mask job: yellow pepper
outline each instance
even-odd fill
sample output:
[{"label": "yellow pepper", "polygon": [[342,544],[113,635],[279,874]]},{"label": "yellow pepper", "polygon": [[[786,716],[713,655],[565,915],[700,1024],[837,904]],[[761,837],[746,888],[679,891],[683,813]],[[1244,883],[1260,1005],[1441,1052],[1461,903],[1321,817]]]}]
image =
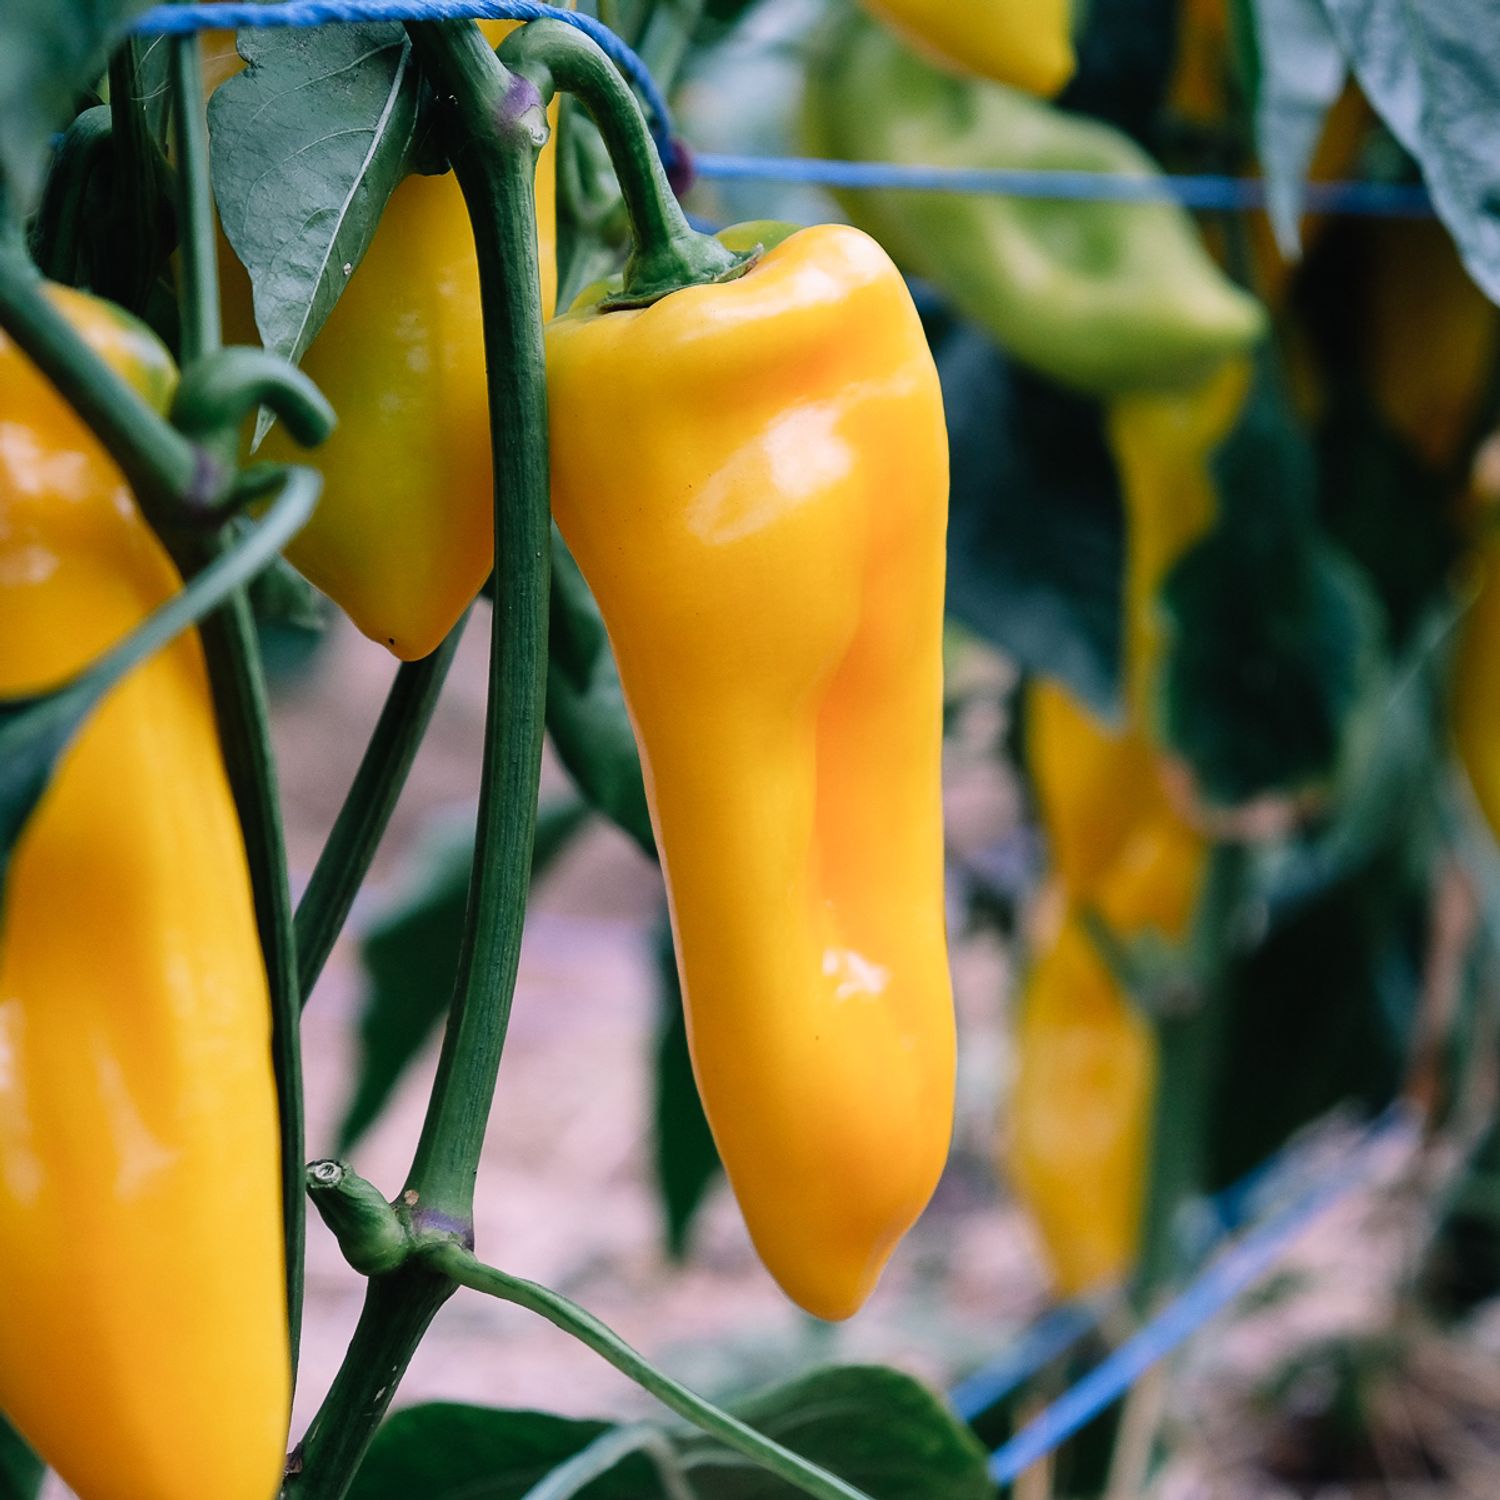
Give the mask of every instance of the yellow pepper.
[{"label": "yellow pepper", "polygon": [[1121,726],[1109,726],[1055,682],[1037,681],[1027,692],[1026,758],[1056,877],[1051,906],[1063,908],[1060,927],[1034,958],[1023,997],[1017,1039],[1019,1063],[1003,1165],[1034,1216],[1062,1294],[1073,1295],[1122,1281],[1134,1260],[1143,1206],[1157,1063],[1154,1031],[1107,967],[1080,917],[1085,908],[1094,910],[1116,936],[1128,940],[1149,932],[1180,942],[1192,921],[1206,867],[1208,843],[1171,802],[1149,728],[1152,680],[1162,645],[1155,600],[1169,568],[1212,523],[1216,502],[1209,464],[1248,394],[1249,369],[1238,359],[1188,393],[1130,395],[1112,403],[1108,422],[1127,514],[1125,609],[1127,717]]},{"label": "yellow pepper", "polygon": [[[270,1051],[270,1011],[244,849],[219,750],[211,700],[196,634],[186,635],[150,659],[112,692],[72,745],[14,852],[0,934],[0,1284],[4,1289],[0,1408],[83,1500],[269,1500],[283,1466],[290,1384],[284,1287],[277,1109]],[[77,672],[181,588],[172,564],[142,519],[118,470],[78,418],[11,342],[0,336],[0,687],[7,697],[46,688]],[[163,407],[176,380],[168,355],[146,330],[86,295],[55,288],[50,295],[94,348]]]},{"label": "yellow pepper", "polygon": [[971,0],[962,6],[950,0],[862,0],[869,12],[885,21],[933,60],[958,71],[976,74],[1045,98],[1056,94],[1074,73],[1076,61],[1071,38],[1072,0]]},{"label": "yellow pepper", "polygon": [[1071,1297],[1120,1283],[1134,1260],[1140,1230],[1156,1070],[1156,1041],[1150,1025],[1121,991],[1075,911],[1068,911],[1056,936],[1034,956],[1024,991],[1017,1033],[1019,1067],[1011,1098],[1006,1162],[1011,1181],[1028,1208],[1045,1245],[1058,1293]]},{"label": "yellow pepper", "polygon": [[604,614],[642,755],[653,824],[666,871],[695,1072],[714,1136],[760,1257],[790,1296],[819,1317],[846,1318],[864,1302],[899,1238],[924,1208],[944,1164],[951,1124],[956,1046],[945,938],[940,782],[941,652],[948,455],[940,392],[925,338],[900,274],[873,240],[846,226],[818,226],[775,242],[740,280],[679,290],[646,309],[602,312],[586,299],[547,329],[555,516]]},{"label": "yellow pepper", "polygon": [[[288,558],[347,613],[360,630],[404,660],[419,659],[434,650],[472,602],[493,567],[493,499],[489,425],[477,258],[462,194],[452,172],[441,176],[410,175],[394,190],[370,248],[301,363],[338,412],[339,427],[317,452],[326,487],[313,518],[287,549]],[[556,295],[555,148],[549,143],[537,163],[536,205],[544,316],[551,316]],[[235,342],[257,342],[247,276],[226,246],[221,252],[228,336]],[[287,463],[305,459],[278,423],[264,445],[264,456]],[[515,22],[482,22],[481,28],[493,45],[516,27]]]}]

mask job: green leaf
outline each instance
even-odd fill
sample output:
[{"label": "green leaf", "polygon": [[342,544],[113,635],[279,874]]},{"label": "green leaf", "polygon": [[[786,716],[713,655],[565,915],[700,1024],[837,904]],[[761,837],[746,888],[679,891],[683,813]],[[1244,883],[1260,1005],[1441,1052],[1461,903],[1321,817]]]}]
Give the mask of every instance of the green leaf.
[{"label": "green leaf", "polygon": [[[939,1397],[911,1377],[876,1365],[824,1368],[733,1405],[733,1413],[758,1430],[865,1491],[876,1500],[985,1500],[995,1492],[987,1474],[987,1451]],[[682,1442],[682,1459],[696,1492],[717,1500],[796,1500],[798,1489],[706,1439],[691,1437]]]},{"label": "green leaf", "polygon": [[1267,180],[1268,212],[1282,256],[1291,260],[1299,250],[1301,217],[1308,169],[1328,112],[1343,90],[1349,70],[1321,0],[1252,0],[1260,68],[1255,123],[1257,145]]},{"label": "green leaf", "polygon": [[1075,39],[1078,69],[1056,101],[1059,108],[1105,120],[1149,147],[1159,111],[1170,84],[1176,57],[1176,37],[1180,7],[1176,0],[1091,0],[1082,9],[1084,25]]},{"label": "green leaf", "polygon": [[[242,31],[238,42],[248,68],[216,89],[209,103],[213,184],[224,233],[251,277],[257,326],[265,346],[296,363],[313,341],[370,245],[386,202],[406,173],[418,117],[418,80],[403,26],[393,23]],[[263,413],[256,441],[270,421]]]},{"label": "green leaf", "polygon": [[554,527],[546,725],[560,759],[589,803],[633,838],[649,856],[656,854],[639,757],[604,624],[581,573]]},{"label": "green leaf", "polygon": [[1500,33],[1492,0],[1321,0],[1365,94],[1397,139],[1418,160],[1438,213],[1452,233],[1471,275],[1491,299],[1500,304],[1500,157],[1494,146],[1500,135]]},{"label": "green leaf", "polygon": [[[615,1428],[608,1422],[565,1418],[539,1412],[502,1410],[435,1402],[398,1411],[379,1428],[348,1495],[353,1500],[520,1500],[540,1481]],[[604,1484],[597,1482],[578,1492],[592,1500],[654,1500],[660,1494],[646,1460],[631,1455]]]},{"label": "green leaf", "polygon": [[[467,909],[474,836],[472,818],[456,823],[447,820],[431,828],[401,889],[384,914],[372,923],[361,942],[360,955],[366,978],[366,996],[359,1026],[360,1058],[354,1091],[340,1126],[336,1154],[345,1155],[379,1115],[404,1072],[446,1015],[456,977]],[[539,809],[533,853],[532,878],[537,880],[563,851],[588,817],[588,809],[572,798]]]},{"label": "green leaf", "polygon": [[1266,794],[1292,795],[1325,789],[1339,770],[1356,708],[1382,666],[1383,614],[1364,574],[1318,531],[1315,518],[1316,476],[1313,455],[1273,380],[1264,374],[1237,428],[1220,452],[1216,466],[1222,510],[1218,524],[1177,563],[1162,586],[1160,604],[1168,624],[1158,702],[1163,740],[1193,771],[1200,795],[1209,803],[1233,808]]},{"label": "green leaf", "polygon": [[0,1500],[34,1500],[39,1492],[46,1468],[4,1418],[0,1415]]},{"label": "green leaf", "polygon": [[1014,658],[1022,669],[1061,680],[1096,710],[1110,715],[1118,710],[1124,554],[1124,523],[1118,479],[1106,442],[1100,404],[1064,391],[1010,363],[979,331],[963,324],[936,345],[948,420],[951,455],[948,609],[959,622]]},{"label": "green leaf", "polygon": [[663,920],[656,935],[659,1008],[655,1066],[654,1148],[656,1177],[664,1209],[668,1254],[681,1260],[687,1252],[691,1226],[707,1192],[723,1170],[703,1108],[692,1069],[686,1023],[669,925]]},{"label": "green leaf", "polygon": [[39,189],[51,138],[72,119],[80,94],[105,71],[109,43],[132,17],[147,8],[147,0],[6,0],[0,7],[0,180],[23,213],[31,207]]}]

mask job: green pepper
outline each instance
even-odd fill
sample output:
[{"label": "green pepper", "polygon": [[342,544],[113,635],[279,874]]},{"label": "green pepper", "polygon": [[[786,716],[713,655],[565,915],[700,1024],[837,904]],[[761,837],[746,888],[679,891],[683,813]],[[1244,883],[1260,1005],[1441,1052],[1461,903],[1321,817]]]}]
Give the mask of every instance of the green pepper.
[{"label": "green pepper", "polygon": [[[1016,358],[1068,386],[1096,395],[1190,387],[1262,337],[1267,321],[1261,304],[1229,281],[1209,257],[1188,214],[1176,204],[1018,200],[998,196],[882,189],[842,193],[839,198],[854,222],[882,242],[903,268],[930,281]],[[1098,122],[1071,115],[996,83],[952,76],[930,65],[882,28],[853,12],[839,18],[827,37],[826,65],[813,70],[802,117],[807,146],[815,154],[832,158],[942,167],[1084,172],[1147,179],[1161,175],[1150,157],[1124,135]]]}]

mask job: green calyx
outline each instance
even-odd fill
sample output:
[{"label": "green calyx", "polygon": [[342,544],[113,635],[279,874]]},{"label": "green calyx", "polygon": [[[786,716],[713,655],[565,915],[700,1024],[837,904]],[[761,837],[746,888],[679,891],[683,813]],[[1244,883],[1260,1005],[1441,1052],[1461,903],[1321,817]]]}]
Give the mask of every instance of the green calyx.
[{"label": "green calyx", "polygon": [[[1172,203],[1059,202],[933,192],[866,190],[839,194],[852,219],[882,242],[904,268],[931,281],[1017,359],[1078,390],[1106,397],[1134,390],[1188,388],[1264,336],[1268,319],[1260,303],[1229,280],[1210,258],[1188,213]],[[827,38],[838,64],[817,74],[804,106],[803,131],[808,151],[826,157],[962,168],[1068,171],[1146,178],[1161,175],[1155,163],[1128,138],[1105,124],[1070,115],[1001,85],[943,74],[883,30],[853,14]]]}]

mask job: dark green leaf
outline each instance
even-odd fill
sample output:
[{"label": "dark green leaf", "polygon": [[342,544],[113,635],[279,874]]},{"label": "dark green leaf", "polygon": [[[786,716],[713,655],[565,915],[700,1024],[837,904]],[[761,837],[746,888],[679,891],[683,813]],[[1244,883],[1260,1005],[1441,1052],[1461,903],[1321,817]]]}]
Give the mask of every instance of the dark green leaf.
[{"label": "dark green leaf", "polygon": [[417,124],[418,82],[403,26],[394,23],[243,31],[238,42],[248,68],[216,89],[209,104],[214,189],[225,234],[252,279],[257,327],[266,346],[296,363],[311,344],[370,244],[387,200],[404,175]]},{"label": "dark green leaf", "polygon": [[1500,304],[1500,155],[1494,147],[1500,136],[1500,33],[1492,0],[1321,0],[1365,94],[1397,139],[1419,162],[1437,210],[1457,242],[1470,273],[1491,299]]},{"label": "dark green leaf", "polygon": [[1024,670],[1059,679],[1100,712],[1113,713],[1118,707],[1124,550],[1121,497],[1098,403],[1062,391],[1008,362],[980,332],[962,325],[938,344],[938,361],[948,418],[953,473],[949,541],[949,610],[960,622],[1013,657]]},{"label": "dark green leaf", "polygon": [[1296,794],[1326,788],[1338,771],[1356,706],[1380,673],[1383,614],[1362,572],[1318,532],[1314,513],[1316,477],[1312,453],[1271,378],[1263,375],[1239,425],[1217,457],[1221,513],[1217,527],[1185,554],[1162,585],[1161,606],[1168,626],[1160,690],[1161,729],[1166,742],[1190,767],[1205,801],[1232,808],[1265,794]]},{"label": "dark green leaf", "polygon": [[[987,1451],[941,1399],[917,1381],[897,1371],[877,1366],[847,1366],[820,1370],[736,1404],[733,1413],[763,1433],[859,1487],[876,1500],[984,1500],[995,1492],[987,1473]],[[701,1437],[686,1437],[682,1443],[683,1461],[696,1492],[716,1500],[797,1500],[800,1490]]]},{"label": "dark green leaf", "polygon": [[[448,1009],[458,967],[473,856],[473,824],[466,818],[461,825],[447,823],[431,830],[402,889],[384,915],[371,924],[359,949],[368,987],[359,1028],[360,1059],[354,1092],[339,1130],[337,1154],[345,1154],[376,1119],[405,1070],[437,1028]],[[539,810],[531,876],[538,879],[569,843],[587,817],[587,808],[572,798]]]},{"label": "dark green leaf", "polygon": [[105,70],[108,44],[131,18],[146,8],[147,0],[6,0],[0,7],[0,180],[23,211],[30,207],[38,190],[51,137],[71,120],[79,97]]},{"label": "dark green leaf", "polygon": [[[499,1410],[436,1402],[406,1409],[389,1418],[379,1429],[348,1494],[351,1500],[519,1500],[539,1481],[613,1428],[608,1422],[564,1418],[540,1412]],[[607,1478],[578,1492],[590,1500],[659,1500],[660,1493],[646,1460],[632,1455]]]},{"label": "dark green leaf", "polygon": [[579,569],[554,528],[546,719],[547,729],[562,762],[589,803],[625,831],[654,859],[655,849],[638,753],[603,621]]},{"label": "dark green leaf", "polygon": [[1307,172],[1328,112],[1343,90],[1349,70],[1321,0],[1254,0],[1253,7],[1260,67],[1255,119],[1257,144],[1267,180],[1268,211],[1282,254],[1290,260],[1297,251]]},{"label": "dark green leaf", "polygon": [[655,1079],[655,1168],[665,1214],[668,1251],[675,1260],[686,1255],[692,1223],[707,1191],[723,1170],[700,1099],[692,1069],[685,1018],[669,925],[663,920],[656,937],[659,1003]]},{"label": "dark green leaf", "polygon": [[44,1466],[7,1422],[0,1415],[0,1500],[34,1500],[40,1489],[45,1471]]}]

